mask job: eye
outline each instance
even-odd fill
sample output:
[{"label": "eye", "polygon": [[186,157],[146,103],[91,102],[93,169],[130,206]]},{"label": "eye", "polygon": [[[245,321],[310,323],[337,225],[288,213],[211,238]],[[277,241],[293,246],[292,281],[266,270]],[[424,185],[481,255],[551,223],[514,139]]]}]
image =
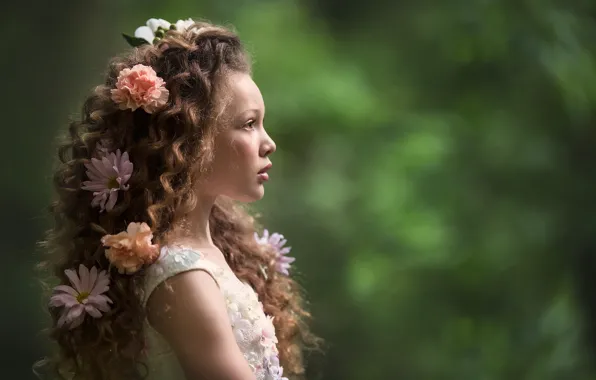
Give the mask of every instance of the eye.
[{"label": "eye", "polygon": [[256,121],[252,119],[245,123],[243,127],[244,129],[248,129],[250,130],[254,129],[255,123]]}]

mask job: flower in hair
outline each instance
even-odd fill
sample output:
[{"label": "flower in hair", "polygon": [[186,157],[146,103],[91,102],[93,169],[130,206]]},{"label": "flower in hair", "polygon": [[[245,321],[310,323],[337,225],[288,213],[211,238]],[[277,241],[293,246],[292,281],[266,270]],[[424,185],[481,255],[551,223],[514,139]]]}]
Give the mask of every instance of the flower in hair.
[{"label": "flower in hair", "polygon": [[77,274],[76,270],[68,269],[64,271],[72,286],[64,285],[59,285],[54,288],[54,293],[50,299],[49,307],[62,307],[64,308],[57,322],[58,327],[68,326],[71,330],[82,324],[87,314],[94,318],[100,318],[102,314],[110,310],[111,299],[103,294],[109,290],[110,280],[106,271],[98,271],[94,265],[90,270],[85,266],[81,264]]},{"label": "flower in hair", "polygon": [[295,258],[290,256],[286,256],[290,251],[292,247],[284,247],[287,241],[282,234],[276,233],[269,235],[269,231],[265,229],[261,238],[255,231],[254,237],[258,244],[269,246],[274,251],[275,257],[275,265],[278,272],[288,276],[291,265],[295,260]]},{"label": "flower in hair", "polygon": [[164,37],[169,30],[175,30],[181,33],[185,32],[196,22],[190,18],[183,20],[178,20],[174,25],[165,20],[152,18],[147,21],[145,26],[141,26],[136,29],[133,37],[123,33],[123,36],[131,46],[136,47],[148,44],[155,44]]},{"label": "flower in hair", "polygon": [[139,27],[135,30],[134,37],[140,39],[144,40],[151,44],[153,43],[157,34],[158,38],[165,36],[165,31],[169,30],[172,26],[167,20],[151,18],[146,22],[146,26]]},{"label": "flower in hair", "polygon": [[139,108],[143,108],[146,112],[150,114],[163,107],[168,102],[169,92],[166,88],[164,80],[157,75],[153,68],[142,64],[138,64],[130,68],[126,68],[121,71],[117,79],[116,88],[111,90],[111,99],[123,110],[129,109],[133,111]]},{"label": "flower in hair", "polygon": [[159,256],[159,247],[151,242],[153,236],[150,228],[145,222],[141,223],[131,222],[128,226],[126,231],[121,232],[116,235],[106,235],[102,237],[101,241],[104,246],[109,248],[105,252],[107,259],[117,268],[120,273],[132,274],[139,270],[144,265],[151,264],[157,260]]},{"label": "flower in hair", "polygon": [[191,18],[189,18],[185,20],[178,20],[175,24],[175,28],[178,32],[182,33],[186,32],[189,28],[195,24],[195,21]]},{"label": "flower in hair", "polygon": [[94,197],[91,203],[92,207],[99,206],[101,211],[107,210],[108,211],[112,210],[118,199],[118,191],[123,190],[128,190],[129,187],[127,183],[131,176],[133,171],[133,164],[129,161],[128,152],[121,153],[119,149],[114,153],[110,153],[100,159],[96,158],[91,158],[91,162],[85,164],[87,171],[88,181],[83,182],[81,189],[93,192]]}]

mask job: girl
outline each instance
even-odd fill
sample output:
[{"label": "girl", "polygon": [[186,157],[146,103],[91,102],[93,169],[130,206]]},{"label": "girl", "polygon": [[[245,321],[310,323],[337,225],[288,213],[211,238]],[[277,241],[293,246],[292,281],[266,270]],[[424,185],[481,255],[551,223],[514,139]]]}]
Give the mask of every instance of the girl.
[{"label": "girl", "polygon": [[225,28],[183,19],[174,24],[155,18],[137,30],[134,37],[124,36],[136,48],[111,62],[105,82],[85,101],[81,120],[70,124],[68,141],[59,149],[60,165],[54,177],[58,198],[52,207],[55,224],[43,245],[51,255],[47,263],[61,284],[55,287],[48,306],[55,322],[49,334],[59,347],[59,355],[37,364],[52,369],[52,375],[62,379],[176,379],[242,380],[283,379],[304,374],[301,351],[305,343],[316,343],[303,322],[310,315],[303,309],[298,287],[288,275],[291,259],[281,234],[256,236],[254,219],[235,202],[250,202],[262,199],[276,145],[264,128],[265,107],[260,91],[251,78],[250,62],[236,34]]}]

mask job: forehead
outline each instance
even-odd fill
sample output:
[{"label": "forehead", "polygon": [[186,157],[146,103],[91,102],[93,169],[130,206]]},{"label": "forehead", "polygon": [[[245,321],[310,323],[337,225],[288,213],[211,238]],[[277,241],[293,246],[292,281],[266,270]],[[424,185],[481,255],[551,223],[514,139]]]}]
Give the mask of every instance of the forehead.
[{"label": "forehead", "polygon": [[250,109],[257,109],[263,111],[264,109],[264,103],[261,92],[256,84],[250,76],[250,75],[243,73],[234,73],[229,76],[228,82],[230,94],[230,101],[228,104],[228,110],[235,114],[243,112]]}]

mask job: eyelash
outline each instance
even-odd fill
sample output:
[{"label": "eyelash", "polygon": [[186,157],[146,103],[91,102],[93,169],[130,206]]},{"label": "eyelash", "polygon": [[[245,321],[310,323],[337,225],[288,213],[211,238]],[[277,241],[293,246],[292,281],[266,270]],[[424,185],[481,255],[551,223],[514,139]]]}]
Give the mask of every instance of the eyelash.
[{"label": "eyelash", "polygon": [[248,129],[254,129],[254,125],[256,122],[257,121],[250,119],[252,120],[250,120],[246,123],[244,124],[243,128]]}]

